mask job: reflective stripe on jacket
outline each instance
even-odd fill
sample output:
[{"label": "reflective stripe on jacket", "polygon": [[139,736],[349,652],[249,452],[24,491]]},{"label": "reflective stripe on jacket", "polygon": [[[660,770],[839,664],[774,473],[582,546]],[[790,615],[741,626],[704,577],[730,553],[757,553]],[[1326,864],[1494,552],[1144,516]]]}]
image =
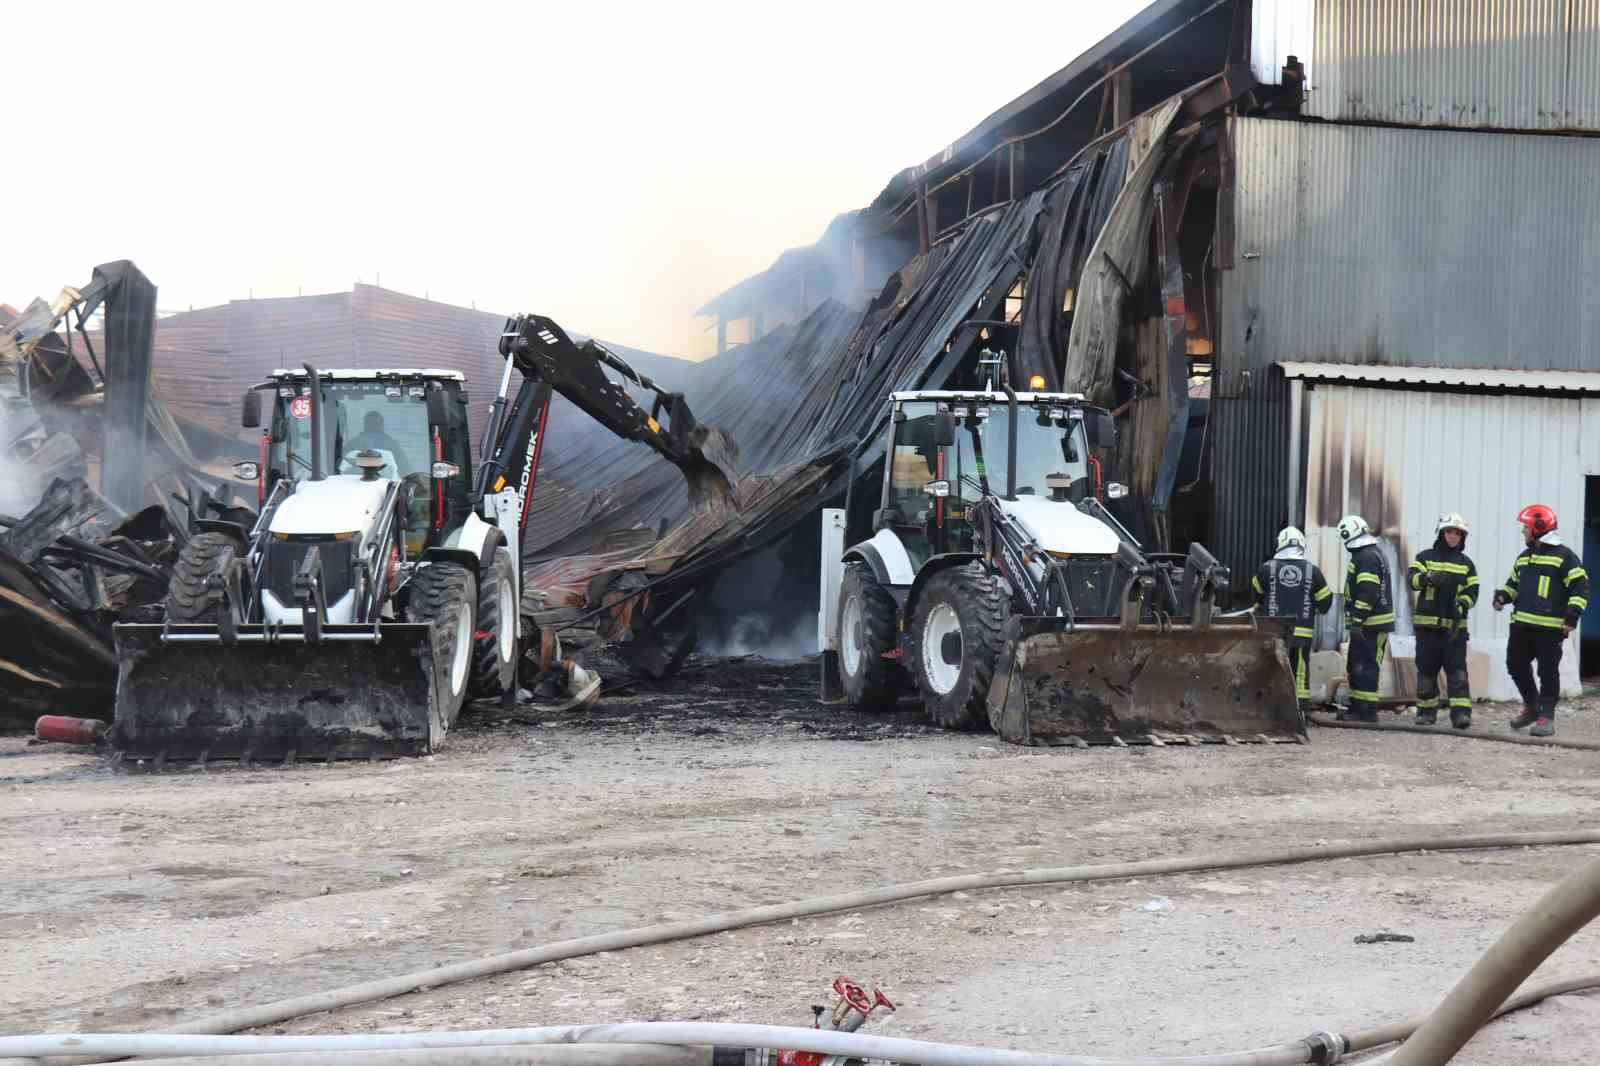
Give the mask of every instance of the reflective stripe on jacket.
[{"label": "reflective stripe on jacket", "polygon": [[1564,625],[1576,626],[1588,604],[1590,581],[1579,557],[1565,545],[1540,542],[1523,550],[1517,557],[1506,583],[1497,591],[1513,604],[1512,623],[1547,629],[1559,629]]},{"label": "reflective stripe on jacket", "polygon": [[1348,625],[1374,632],[1389,632],[1394,628],[1395,614],[1387,563],[1377,544],[1369,544],[1351,551],[1345,588],[1345,614]]},{"label": "reflective stripe on jacket", "polygon": [[[1412,623],[1419,628],[1451,629],[1465,627],[1467,615],[1475,604],[1479,593],[1479,578],[1472,560],[1461,550],[1452,550],[1439,541],[1431,548],[1419,553],[1409,568],[1410,588],[1418,593]],[[1425,574],[1432,574],[1435,580],[1430,584],[1423,580]]]}]

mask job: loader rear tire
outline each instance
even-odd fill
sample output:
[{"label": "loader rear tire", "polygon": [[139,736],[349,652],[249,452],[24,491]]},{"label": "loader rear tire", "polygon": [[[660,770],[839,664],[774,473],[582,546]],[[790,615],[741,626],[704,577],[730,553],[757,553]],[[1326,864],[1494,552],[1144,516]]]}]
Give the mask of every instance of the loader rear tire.
[{"label": "loader rear tire", "polygon": [[476,698],[500,697],[513,684],[518,653],[517,640],[517,625],[519,614],[513,565],[508,551],[497,550],[491,567],[480,572],[472,672],[471,695]]},{"label": "loader rear tire", "polygon": [[1007,601],[993,575],[977,562],[951,567],[933,575],[920,593],[913,614],[909,652],[926,713],[934,722],[946,728],[975,731],[989,728],[988,695],[1008,616]]},{"label": "loader rear tire", "polygon": [[174,565],[166,601],[166,619],[173,623],[217,624],[224,597],[220,587],[208,587],[209,579],[215,575],[220,576],[234,559],[242,554],[243,546],[236,537],[221,532],[202,532],[192,537],[182,548]]},{"label": "loader rear tire", "polygon": [[901,686],[901,670],[882,656],[896,647],[897,629],[897,606],[866,563],[852,561],[846,564],[841,587],[839,611],[839,674],[848,704],[853,710],[865,710],[894,705]]},{"label": "loader rear tire", "polygon": [[410,583],[407,621],[429,624],[438,720],[435,727],[440,738],[453,724],[466,697],[471,673],[477,596],[474,575],[462,565],[446,562],[436,562],[419,568]]}]

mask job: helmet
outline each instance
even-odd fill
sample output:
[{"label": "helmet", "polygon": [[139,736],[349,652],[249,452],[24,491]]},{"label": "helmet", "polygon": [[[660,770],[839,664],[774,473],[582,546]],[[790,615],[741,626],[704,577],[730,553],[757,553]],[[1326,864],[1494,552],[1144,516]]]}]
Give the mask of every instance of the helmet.
[{"label": "helmet", "polygon": [[1555,512],[1547,506],[1535,503],[1524,508],[1517,515],[1518,524],[1528,528],[1536,538],[1542,536],[1557,529],[1557,517]]},{"label": "helmet", "polygon": [[1342,542],[1347,543],[1351,540],[1370,533],[1370,528],[1365,520],[1358,515],[1347,515],[1337,523],[1337,531]]},{"label": "helmet", "polygon": [[1442,533],[1448,529],[1455,529],[1464,534],[1470,532],[1468,523],[1460,514],[1452,512],[1441,516],[1438,521],[1436,528],[1436,533]]},{"label": "helmet", "polygon": [[1306,540],[1302,531],[1296,527],[1288,526],[1279,531],[1276,542],[1277,550],[1281,551],[1292,546],[1298,547],[1303,549],[1306,545]]}]

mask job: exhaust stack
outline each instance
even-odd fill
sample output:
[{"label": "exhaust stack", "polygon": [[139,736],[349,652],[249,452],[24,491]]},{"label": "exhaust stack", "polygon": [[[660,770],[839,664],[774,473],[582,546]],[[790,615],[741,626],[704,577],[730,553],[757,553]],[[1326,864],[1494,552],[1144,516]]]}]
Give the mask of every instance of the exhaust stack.
[{"label": "exhaust stack", "polygon": [[317,369],[308,362],[302,365],[309,376],[310,390],[311,451],[312,481],[322,481],[325,477],[323,458],[320,375]]}]

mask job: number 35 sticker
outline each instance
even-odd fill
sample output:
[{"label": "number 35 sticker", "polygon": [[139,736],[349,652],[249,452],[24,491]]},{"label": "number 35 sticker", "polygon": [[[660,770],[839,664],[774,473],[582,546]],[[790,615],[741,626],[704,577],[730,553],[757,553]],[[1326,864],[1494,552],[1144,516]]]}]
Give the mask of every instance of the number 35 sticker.
[{"label": "number 35 sticker", "polygon": [[311,398],[307,396],[298,396],[290,403],[290,412],[295,419],[304,419],[309,418],[311,411]]}]

